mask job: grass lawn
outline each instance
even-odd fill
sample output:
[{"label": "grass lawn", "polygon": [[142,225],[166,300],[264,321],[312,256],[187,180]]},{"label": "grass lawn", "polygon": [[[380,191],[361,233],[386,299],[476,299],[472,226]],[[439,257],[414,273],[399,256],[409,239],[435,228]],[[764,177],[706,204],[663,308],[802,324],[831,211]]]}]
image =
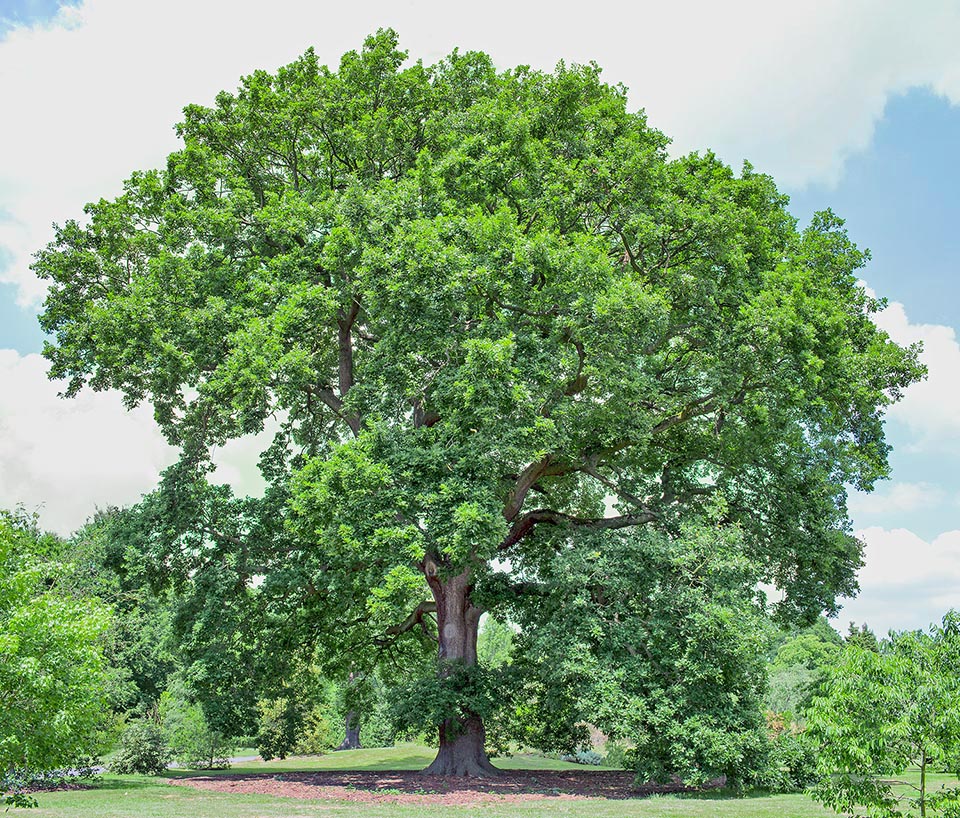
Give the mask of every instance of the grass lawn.
[{"label": "grass lawn", "polygon": [[[802,795],[732,798],[712,794],[696,796],[660,796],[629,800],[545,798],[518,803],[489,803],[465,806],[410,804],[384,802],[371,804],[334,800],[324,801],[212,792],[165,784],[163,778],[136,776],[106,776],[95,788],[87,790],[39,794],[40,808],[24,814],[34,818],[180,818],[306,818],[310,816],[344,816],[350,818],[400,818],[456,816],[487,818],[533,818],[543,816],[567,816],[581,818],[657,817],[688,818],[822,818],[832,815]],[[243,762],[229,772],[269,772],[327,770],[381,770],[420,769],[432,759],[433,750],[417,745],[401,745],[395,748],[347,751],[316,758],[299,758],[268,762]],[[588,773],[592,768],[526,755],[494,760],[498,767],[513,769],[574,769]],[[192,773],[180,770],[171,772],[169,777],[185,777]]]},{"label": "grass lawn", "polygon": [[[204,774],[215,775],[242,772],[256,773],[289,771],[338,770],[419,770],[425,768],[434,758],[437,750],[423,745],[410,743],[397,745],[391,748],[379,748],[341,751],[319,756],[301,756],[267,762],[259,761],[238,762],[226,770],[204,771]],[[551,759],[532,754],[518,754],[513,756],[494,759],[494,764],[503,769],[531,769],[592,771],[598,768]],[[174,777],[197,774],[192,771],[170,770],[170,777]]]}]

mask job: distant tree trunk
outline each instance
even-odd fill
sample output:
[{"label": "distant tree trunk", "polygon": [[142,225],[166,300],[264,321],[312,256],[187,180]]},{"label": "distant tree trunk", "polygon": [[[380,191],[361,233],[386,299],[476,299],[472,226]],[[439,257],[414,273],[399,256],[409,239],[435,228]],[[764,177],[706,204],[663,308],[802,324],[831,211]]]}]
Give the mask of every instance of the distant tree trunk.
[{"label": "distant tree trunk", "polygon": [[[472,578],[469,570],[451,578],[440,578],[428,567],[425,573],[436,603],[439,644],[439,671],[442,676],[450,671],[450,664],[455,662],[469,667],[476,665],[478,628],[482,610],[471,602]],[[450,776],[490,777],[499,775],[499,771],[491,764],[485,750],[485,730],[481,718],[475,714],[467,714],[463,717],[446,719],[439,727],[439,747],[436,759],[423,771],[427,774]]]},{"label": "distant tree trunk", "polygon": [[348,711],[345,717],[345,737],[342,743],[335,749],[339,750],[361,749],[360,733],[361,723],[354,711]]}]

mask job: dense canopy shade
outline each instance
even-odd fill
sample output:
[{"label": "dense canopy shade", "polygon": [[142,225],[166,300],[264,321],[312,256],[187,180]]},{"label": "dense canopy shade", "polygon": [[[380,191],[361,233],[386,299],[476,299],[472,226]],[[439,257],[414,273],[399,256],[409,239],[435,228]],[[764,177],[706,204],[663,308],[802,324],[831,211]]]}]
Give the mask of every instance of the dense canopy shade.
[{"label": "dense canopy shade", "polygon": [[[435,66],[407,65],[393,32],[381,30],[331,72],[310,52],[275,74],[256,72],[210,107],[190,105],[178,130],[184,144],[162,170],[135,173],[118,199],[89,205],[87,223],[66,222],[34,267],[51,285],[41,324],[57,339],[46,348],[52,377],[69,379],[68,395],[84,387],[121,389],[130,405],[149,400],[168,439],[183,449],[178,484],[204,476],[212,447],[275,422],[280,429],[262,464],[281,502],[263,506],[288,519],[272,550],[264,545],[262,521],[221,536],[205,515],[166,532],[170,555],[218,548],[246,554],[256,530],[260,573],[293,571],[340,634],[382,622],[393,638],[413,628],[437,635],[442,668],[476,662],[476,625],[483,607],[536,594],[538,558],[604,532],[643,525],[677,537],[683,521],[708,513],[718,526],[741,526],[744,554],[786,593],[780,613],[803,616],[834,610],[836,595],[854,593],[862,546],[850,535],[844,487],[869,488],[888,471],[881,413],[920,372],[915,352],[896,347],[869,319],[879,305],[856,282],[865,259],[830,212],[801,233],[771,179],[746,166],[738,176],[711,154],[668,159],[666,138],[626,107],[625,89],[602,84],[596,65],[498,72],[485,54],[456,52]],[[437,772],[487,772],[481,723],[467,713],[442,723]]]}]

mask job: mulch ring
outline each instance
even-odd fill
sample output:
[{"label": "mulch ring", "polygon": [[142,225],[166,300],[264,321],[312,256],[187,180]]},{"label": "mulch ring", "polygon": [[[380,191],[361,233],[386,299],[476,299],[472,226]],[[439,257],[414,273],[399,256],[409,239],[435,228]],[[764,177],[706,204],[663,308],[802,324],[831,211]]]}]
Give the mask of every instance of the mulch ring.
[{"label": "mulch ring", "polygon": [[619,771],[505,771],[498,778],[470,779],[427,775],[410,771],[323,771],[319,772],[288,772],[276,774],[230,774],[214,776],[194,776],[172,779],[167,783],[221,792],[268,795],[307,799],[329,799],[359,802],[391,802],[413,804],[473,805],[494,802],[513,802],[530,800],[591,798],[624,799],[644,797],[656,793],[683,791],[683,787],[676,785],[634,787],[634,773]]}]

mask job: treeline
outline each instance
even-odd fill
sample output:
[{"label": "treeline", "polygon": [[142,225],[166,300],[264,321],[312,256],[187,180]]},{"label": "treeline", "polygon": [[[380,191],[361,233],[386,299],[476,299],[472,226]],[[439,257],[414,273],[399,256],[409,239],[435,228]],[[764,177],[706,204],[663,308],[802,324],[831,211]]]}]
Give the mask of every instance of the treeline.
[{"label": "treeline", "polygon": [[[743,588],[736,561],[689,538],[682,553],[646,551],[644,561],[629,562],[611,545],[585,562],[567,562],[552,579],[558,595],[545,598],[537,620],[510,624],[503,611],[487,617],[479,639],[480,666],[437,678],[416,669],[432,640],[427,626],[409,644],[383,639],[330,654],[330,634],[316,629],[298,601],[285,599],[283,607],[258,577],[246,575],[227,559],[179,573],[150,553],[142,507],[103,511],[66,539],[41,531],[35,518],[21,511],[0,513],[0,758],[7,803],[30,803],[18,788],[55,768],[89,769],[106,756],[114,772],[161,773],[171,760],[194,767],[222,767],[239,747],[254,747],[264,759],[391,743],[398,738],[435,739],[433,727],[462,702],[484,715],[491,753],[524,746],[634,769],[639,780],[694,779],[697,769],[731,768],[728,785],[780,792],[810,789],[817,799],[841,812],[872,804],[877,815],[949,812],[958,802],[956,789],[928,785],[929,774],[960,771],[960,617],[951,611],[930,633],[906,632],[880,639],[865,625],[851,625],[843,637],[822,617],[809,627],[783,630],[733,590]],[[564,619],[571,589],[588,587],[589,572],[610,570],[619,565],[623,596],[591,600],[584,616]],[[917,791],[903,793],[888,778],[914,764],[922,771]],[[687,767],[664,745],[682,735]],[[643,653],[616,647],[627,632]],[[605,695],[617,680],[618,695]]]},{"label": "treeline", "polygon": [[112,768],[119,772],[160,772],[172,761],[196,767],[223,766],[238,747],[255,747],[264,758],[360,746],[360,740],[373,747],[393,741],[385,714],[384,683],[374,674],[357,670],[337,679],[321,674],[308,643],[291,647],[283,637],[283,622],[271,621],[255,588],[238,586],[213,569],[177,581],[145,551],[136,513],[113,509],[101,512],[68,539],[40,530],[36,517],[21,511],[0,513],[0,703],[0,771],[41,771],[82,765],[86,758],[112,752]]}]

